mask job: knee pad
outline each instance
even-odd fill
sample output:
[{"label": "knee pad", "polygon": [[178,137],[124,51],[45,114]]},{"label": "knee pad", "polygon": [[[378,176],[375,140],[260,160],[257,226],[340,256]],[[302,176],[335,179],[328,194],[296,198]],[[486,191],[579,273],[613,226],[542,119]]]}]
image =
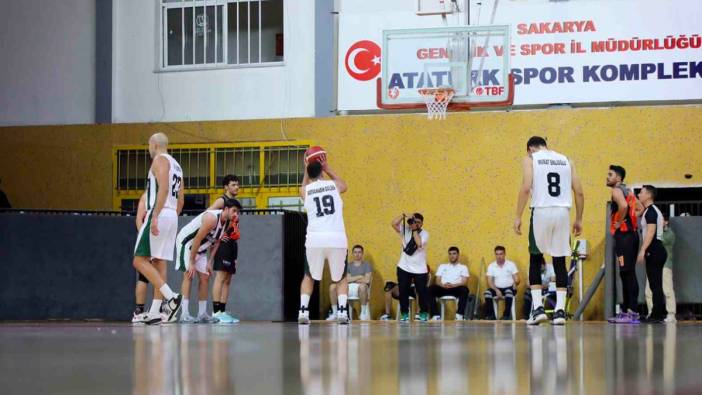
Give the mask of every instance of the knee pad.
[{"label": "knee pad", "polygon": [[492,294],[491,290],[486,290],[483,295],[485,299],[491,299],[493,298],[493,294]]},{"label": "knee pad", "polygon": [[566,288],[568,279],[567,280],[568,275],[566,267],[566,257],[553,257],[553,263],[554,269],[556,276],[556,284],[557,288]]},{"label": "knee pad", "polygon": [[542,254],[530,255],[529,278],[529,285],[541,285],[541,264],[544,259]]}]

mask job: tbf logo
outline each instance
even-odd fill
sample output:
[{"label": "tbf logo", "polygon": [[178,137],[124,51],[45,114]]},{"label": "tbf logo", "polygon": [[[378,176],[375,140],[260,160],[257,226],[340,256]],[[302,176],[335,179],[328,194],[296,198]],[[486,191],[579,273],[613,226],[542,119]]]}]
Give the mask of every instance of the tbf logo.
[{"label": "tbf logo", "polygon": [[345,57],[345,67],[350,76],[359,81],[367,81],[376,77],[381,72],[381,49],[375,42],[368,40],[364,40],[354,43],[348,50]]}]

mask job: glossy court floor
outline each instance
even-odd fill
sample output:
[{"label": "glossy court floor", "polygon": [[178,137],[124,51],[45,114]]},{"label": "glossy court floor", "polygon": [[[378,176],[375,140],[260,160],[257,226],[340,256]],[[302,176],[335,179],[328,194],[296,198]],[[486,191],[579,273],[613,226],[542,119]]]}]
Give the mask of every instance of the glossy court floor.
[{"label": "glossy court floor", "polygon": [[199,325],[167,325],[148,327],[133,327],[127,324],[0,324],[0,394],[402,394],[702,394],[702,325],[685,323],[651,326],[616,326],[603,323],[569,323],[564,327],[528,327],[523,323],[484,322],[404,324],[389,322],[354,323],[348,326],[323,323],[302,326],[292,323],[245,323],[235,326]]}]

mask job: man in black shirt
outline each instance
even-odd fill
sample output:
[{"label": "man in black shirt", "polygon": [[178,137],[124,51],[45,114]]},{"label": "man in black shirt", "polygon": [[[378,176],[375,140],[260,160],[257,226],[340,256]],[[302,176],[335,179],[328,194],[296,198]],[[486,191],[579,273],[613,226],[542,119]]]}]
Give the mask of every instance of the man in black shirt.
[{"label": "man in black shirt", "polygon": [[646,272],[653,297],[653,307],[648,318],[641,321],[647,323],[663,323],[667,314],[665,306],[665,300],[662,283],[663,269],[668,256],[662,242],[663,230],[663,216],[659,209],[654,205],[657,192],[655,187],[651,185],[644,185],[638,195],[639,200],[645,208],[641,221],[643,241],[637,257],[637,263],[645,263],[646,267]]}]

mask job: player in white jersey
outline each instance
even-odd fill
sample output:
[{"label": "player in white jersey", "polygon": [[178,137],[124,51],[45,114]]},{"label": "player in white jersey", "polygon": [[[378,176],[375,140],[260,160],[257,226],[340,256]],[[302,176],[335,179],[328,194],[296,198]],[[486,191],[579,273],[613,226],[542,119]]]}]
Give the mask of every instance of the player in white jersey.
[{"label": "player in white jersey", "polygon": [[[154,286],[154,298],[150,311],[141,315],[141,322],[149,324],[159,323],[163,320],[169,322],[174,320],[181,306],[182,296],[173,292],[166,282],[166,260],[173,260],[173,254],[177,230],[178,215],[182,209],[184,201],[184,193],[182,187],[183,173],[179,164],[167,153],[168,139],[164,133],[156,133],[149,138],[149,152],[152,158],[152,164],[148,174],[146,208],[147,212],[146,219],[139,232],[134,252],[133,266]],[[159,311],[164,297],[167,302],[163,319]]]},{"label": "player in white jersey", "polygon": [[[346,259],[348,243],[343,218],[343,202],[340,195],[348,190],[346,183],[331,169],[326,161],[308,163],[300,191],[308,217],[308,222],[306,240],[306,255],[309,268],[309,274],[305,274],[301,286],[301,305],[297,321],[302,324],[309,324],[309,314],[308,305],[313,289],[314,281],[320,281],[322,277],[325,259],[329,264],[332,282],[337,284],[338,298],[338,323],[343,324],[349,324],[347,302],[348,286],[346,276]],[[330,180],[324,180],[323,172],[329,176]]]},{"label": "player in white jersey", "polygon": [[[220,238],[228,226],[233,214],[236,213],[235,200],[225,202],[222,210],[206,210],[195,218],[181,229],[177,236],[176,247],[176,269],[185,272],[182,280],[181,293],[183,297],[183,310],[180,321],[186,323],[214,323],[218,321],[207,315],[206,311],[210,276],[213,271],[212,262],[219,244]],[[197,319],[193,318],[189,313],[190,286],[197,271],[199,281],[198,288],[198,310]],[[211,256],[208,262],[208,250]]]},{"label": "player in white jersey", "polygon": [[582,232],[582,221],[584,198],[582,186],[571,161],[563,155],[548,149],[545,139],[534,135],[527,143],[528,156],[523,160],[523,179],[519,194],[514,229],[517,234],[521,235],[521,218],[528,199],[531,194],[531,216],[529,236],[530,267],[529,274],[530,285],[533,303],[531,315],[527,323],[533,326],[548,319],[544,311],[542,300],[540,270],[544,252],[552,257],[556,278],[557,296],[556,309],[552,323],[556,325],[564,325],[566,320],[565,307],[567,280],[566,258],[571,255],[570,238],[570,211],[574,193],[576,206],[576,219],[573,225],[573,231],[576,237]]}]

